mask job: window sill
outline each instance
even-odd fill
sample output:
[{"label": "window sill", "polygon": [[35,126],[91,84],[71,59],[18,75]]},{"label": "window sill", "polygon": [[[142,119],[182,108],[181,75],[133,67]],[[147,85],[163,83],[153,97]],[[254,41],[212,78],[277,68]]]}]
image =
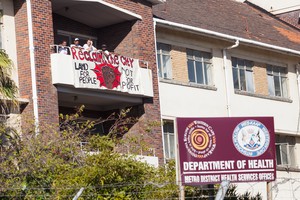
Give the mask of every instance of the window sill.
[{"label": "window sill", "polygon": [[159,81],[163,83],[167,83],[176,85],[185,86],[196,88],[198,88],[210,90],[216,91],[218,89],[214,86],[209,85],[205,85],[194,83],[189,82],[189,83],[173,80],[169,79],[159,78]]},{"label": "window sill", "polygon": [[257,94],[245,91],[237,90],[235,90],[235,94],[245,95],[248,96],[261,98],[266,99],[278,101],[290,103],[294,102],[292,100],[288,98],[278,97],[265,95]]},{"label": "window sill", "polygon": [[294,172],[300,172],[300,169],[296,167],[284,166],[278,166],[277,164],[276,169],[277,171],[281,171]]}]

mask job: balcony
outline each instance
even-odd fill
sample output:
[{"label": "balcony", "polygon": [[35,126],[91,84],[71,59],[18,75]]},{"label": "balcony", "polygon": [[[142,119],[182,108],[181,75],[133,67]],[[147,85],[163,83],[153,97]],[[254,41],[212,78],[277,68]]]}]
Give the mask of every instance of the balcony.
[{"label": "balcony", "polygon": [[88,105],[90,109],[105,110],[140,104],[143,102],[143,98],[148,97],[153,97],[152,74],[151,70],[139,66],[141,62],[137,59],[126,57],[121,55],[107,54],[107,55],[99,51],[89,52],[72,48],[68,48],[70,55],[55,53],[51,54],[52,83],[57,86],[60,106],[66,106],[68,107],[80,104]]},{"label": "balcony", "polygon": [[[95,28],[99,28],[128,21],[136,20],[137,19],[141,20],[142,18],[141,16],[128,10],[119,7],[109,3],[102,0],[63,0],[65,1],[59,0],[52,0],[52,7],[53,13],[55,13],[65,17],[89,26]],[[102,20],[96,20],[100,18]]]}]

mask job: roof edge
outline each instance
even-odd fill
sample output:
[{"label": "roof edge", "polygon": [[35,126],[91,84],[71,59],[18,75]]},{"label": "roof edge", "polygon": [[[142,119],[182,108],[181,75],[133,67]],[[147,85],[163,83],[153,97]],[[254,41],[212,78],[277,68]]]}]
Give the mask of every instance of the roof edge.
[{"label": "roof edge", "polygon": [[201,28],[195,27],[188,25],[183,24],[169,21],[161,19],[155,18],[154,19],[154,23],[172,27],[187,30],[204,34],[212,36],[223,39],[236,41],[237,40],[241,43],[248,44],[261,47],[261,48],[265,48],[270,49],[274,51],[278,51],[288,53],[295,55],[300,56],[300,51],[295,50],[266,43],[260,42],[253,40],[243,38],[226,34]]}]

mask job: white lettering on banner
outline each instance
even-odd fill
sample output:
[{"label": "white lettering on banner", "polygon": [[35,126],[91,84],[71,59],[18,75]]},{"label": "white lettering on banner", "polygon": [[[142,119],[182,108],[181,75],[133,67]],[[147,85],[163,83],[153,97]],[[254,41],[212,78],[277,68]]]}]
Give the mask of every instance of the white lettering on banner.
[{"label": "white lettering on banner", "polygon": [[184,170],[185,171],[190,170],[188,171],[211,170],[225,170],[234,169],[234,160],[231,160],[227,161],[212,161],[194,162],[183,162]]},{"label": "white lettering on banner", "polygon": [[274,173],[260,173],[259,176],[259,180],[264,181],[265,180],[266,181],[270,180],[274,180]]},{"label": "white lettering on banner", "polygon": [[209,182],[220,182],[220,175],[201,175],[201,181],[202,183]]},{"label": "white lettering on banner", "polygon": [[237,182],[260,181],[267,181],[274,180],[274,173],[240,173],[238,174],[219,174],[213,175],[215,174],[203,175],[185,175],[184,178],[184,182],[187,183],[218,183],[225,180],[232,182]]},{"label": "white lettering on banner", "polygon": [[250,173],[248,174],[238,174],[238,181],[257,181],[258,179],[258,174],[256,173]]},{"label": "white lettering on banner", "polygon": [[221,181],[228,180],[226,181],[231,181],[231,182],[239,180],[237,178],[237,174],[222,174],[221,177]]},{"label": "white lettering on banner", "polygon": [[74,86],[78,88],[108,89],[117,91],[126,92],[133,94],[144,94],[144,90],[141,86],[141,75],[139,64],[139,60],[123,56],[111,54],[107,56],[100,52],[91,52],[81,51],[75,48],[71,48],[71,52],[73,61],[73,66],[75,78]]},{"label": "white lettering on banner", "polygon": [[199,176],[185,176],[185,180],[184,178],[186,184],[187,183],[193,183],[198,182],[199,184],[200,180]]},{"label": "white lettering on banner", "polygon": [[258,169],[263,168],[272,168],[274,167],[274,163],[272,162],[275,162],[271,159],[266,159],[264,160],[248,160],[248,167],[251,168],[257,168],[255,169],[260,168]]}]

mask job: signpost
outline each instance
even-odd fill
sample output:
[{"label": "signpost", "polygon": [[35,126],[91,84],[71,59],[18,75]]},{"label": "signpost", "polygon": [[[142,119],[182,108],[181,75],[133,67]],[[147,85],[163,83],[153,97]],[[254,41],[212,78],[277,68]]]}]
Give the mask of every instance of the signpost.
[{"label": "signpost", "polygon": [[220,183],[223,181],[238,182],[269,182],[275,180],[276,176],[275,145],[274,123],[272,117],[236,117],[232,118],[177,118],[178,138],[180,171],[181,181],[183,185],[198,185]]}]

